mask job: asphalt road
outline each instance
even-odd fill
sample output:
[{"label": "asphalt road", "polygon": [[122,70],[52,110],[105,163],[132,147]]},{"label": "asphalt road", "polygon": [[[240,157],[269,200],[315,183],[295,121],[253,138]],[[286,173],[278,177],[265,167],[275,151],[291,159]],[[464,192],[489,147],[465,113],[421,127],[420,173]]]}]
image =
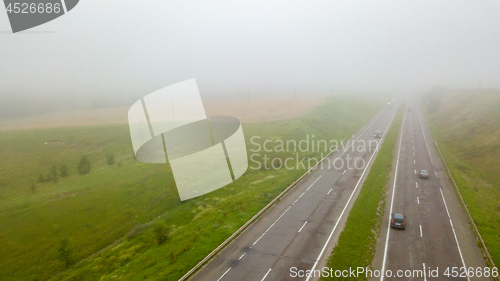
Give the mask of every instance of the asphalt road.
[{"label": "asphalt road", "polygon": [[[380,231],[379,241],[373,267],[375,269],[390,270],[394,276],[398,270],[402,270],[401,274],[408,274],[408,276],[396,277],[375,277],[370,280],[493,280],[488,278],[466,277],[459,276],[466,271],[460,268],[484,268],[486,265],[469,224],[433,142],[430,132],[416,104],[410,102],[407,107],[398,142],[398,146],[395,156],[386,203],[386,207]],[[403,213],[406,217],[406,230],[389,229],[390,217],[391,213]],[[430,179],[420,179],[417,174],[421,169],[428,170]],[[457,276],[453,278],[453,267],[456,267]],[[452,275],[445,275],[447,268]],[[415,270],[422,270],[420,275]]]},{"label": "asphalt road", "polygon": [[[313,267],[318,268],[323,265],[337,240],[349,211],[368,172],[375,155],[376,147],[381,139],[374,139],[375,130],[386,132],[397,110],[397,105],[383,109],[351,138],[344,148],[329,157],[330,162],[337,157],[347,163],[347,158],[351,158],[351,165],[354,158],[358,159],[358,169],[341,167],[340,162],[336,162],[336,167],[325,165],[315,170],[289,192],[275,205],[193,276],[189,280],[305,280],[306,278],[292,278],[290,268],[295,267],[299,270],[309,270]],[[364,162],[357,158],[362,158],[367,165],[359,165]]]}]

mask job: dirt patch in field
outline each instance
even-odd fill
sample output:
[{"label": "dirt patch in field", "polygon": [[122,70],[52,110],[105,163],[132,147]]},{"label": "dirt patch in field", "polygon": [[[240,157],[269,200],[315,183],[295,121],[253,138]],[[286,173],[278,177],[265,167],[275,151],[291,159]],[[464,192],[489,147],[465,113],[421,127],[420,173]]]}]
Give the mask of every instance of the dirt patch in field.
[{"label": "dirt patch in field", "polygon": [[[323,97],[291,98],[283,97],[277,97],[273,98],[241,98],[207,99],[203,100],[207,116],[223,115],[237,117],[242,123],[253,123],[289,119],[299,117],[304,115],[325,102],[327,98]],[[61,112],[38,116],[34,116],[16,119],[0,121],[0,130],[19,130],[39,128],[69,127],[76,126],[85,126],[109,124],[122,124],[127,123],[127,115],[129,107],[120,107],[118,108],[113,108],[90,110],[76,110],[69,112]]]}]

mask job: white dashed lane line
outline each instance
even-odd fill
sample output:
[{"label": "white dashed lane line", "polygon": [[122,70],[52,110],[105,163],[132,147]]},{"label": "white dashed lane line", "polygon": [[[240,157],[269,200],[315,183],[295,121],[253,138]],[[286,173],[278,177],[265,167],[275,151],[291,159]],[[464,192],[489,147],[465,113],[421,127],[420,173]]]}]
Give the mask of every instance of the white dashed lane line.
[{"label": "white dashed lane line", "polygon": [[304,228],[307,223],[307,220],[303,225],[298,231],[300,233],[303,228]]},{"label": "white dashed lane line", "polygon": [[422,237],[422,226],[420,224],[420,237]]},{"label": "white dashed lane line", "polygon": [[333,189],[334,188],[330,188],[329,192],[326,194],[329,195],[330,194]]},{"label": "white dashed lane line", "polygon": [[239,260],[241,260],[246,254],[247,253],[243,253],[240,257]]},{"label": "white dashed lane line", "polygon": [[271,267],[268,271],[261,280],[261,281],[265,280],[266,276],[267,277],[271,270]]},{"label": "white dashed lane line", "polygon": [[416,182],[416,188],[418,188],[418,182]]},{"label": "white dashed lane line", "polygon": [[419,197],[417,197],[417,204],[419,204]]},{"label": "white dashed lane line", "polygon": [[226,270],[227,271],[223,273],[225,274],[221,274],[223,275],[216,281],[220,281],[231,269],[231,267],[230,267]]}]

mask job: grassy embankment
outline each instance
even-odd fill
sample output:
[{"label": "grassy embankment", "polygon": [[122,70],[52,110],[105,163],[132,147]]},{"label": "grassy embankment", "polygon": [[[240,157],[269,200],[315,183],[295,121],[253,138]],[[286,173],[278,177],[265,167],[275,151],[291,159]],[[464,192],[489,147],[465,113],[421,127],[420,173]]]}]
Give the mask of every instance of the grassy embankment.
[{"label": "grassy embankment", "polygon": [[[223,241],[304,172],[304,169],[288,170],[249,169],[243,177],[223,188],[206,195],[180,203],[169,166],[139,163],[133,156],[129,134],[126,125],[99,126],[1,132],[0,137],[0,219],[0,280],[136,280],[145,276],[155,280],[176,280]],[[348,137],[365,123],[382,107],[384,101],[342,97],[331,99],[302,118],[274,122],[243,125],[248,148],[254,149],[249,140],[251,136],[261,136],[260,143],[266,140],[303,140],[308,134],[316,139],[343,139]],[[58,166],[64,164],[69,166],[69,176],[53,182],[31,184],[41,172],[47,174],[53,164]],[[76,173],[76,164],[82,155],[87,155],[93,167],[89,175],[81,176]],[[168,239],[158,246],[154,227],[161,223],[167,227]],[[66,238],[71,266],[65,270],[65,262],[60,259],[58,249]],[[268,152],[269,159],[294,157],[295,152]],[[108,167],[106,163],[106,153],[115,153],[117,163]],[[320,152],[300,153],[300,157],[320,157]],[[43,143],[50,140],[59,140],[48,144]],[[90,258],[84,259],[102,249]]]},{"label": "grassy embankment", "polygon": [[[398,111],[380,149],[358,196],[350,212],[343,231],[340,234],[338,242],[328,260],[327,267],[336,270],[345,270],[350,268],[363,267],[370,267],[376,250],[376,246],[380,227],[381,219],[384,213],[385,199],[390,174],[397,144],[398,135],[403,116],[403,105],[398,110]],[[321,280],[364,280],[367,278],[340,278],[322,277]]]},{"label": "grassy embankment", "polygon": [[500,166],[500,91],[450,91],[442,90],[429,93],[424,99],[423,108],[434,138],[437,142],[467,206],[489,251],[496,266],[500,265]]}]

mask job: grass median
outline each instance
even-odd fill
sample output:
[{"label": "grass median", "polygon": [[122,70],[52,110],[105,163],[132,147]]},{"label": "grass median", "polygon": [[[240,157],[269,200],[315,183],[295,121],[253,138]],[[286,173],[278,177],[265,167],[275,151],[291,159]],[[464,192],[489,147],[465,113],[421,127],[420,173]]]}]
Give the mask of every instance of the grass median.
[{"label": "grass median", "polygon": [[[354,204],[350,212],[343,231],[341,233],[337,244],[327,262],[327,267],[336,270],[344,270],[357,267],[370,267],[376,250],[376,246],[382,217],[384,213],[385,199],[386,192],[395,152],[399,130],[403,116],[403,107],[401,106],[397,113],[366,179]],[[366,280],[362,277],[354,278],[322,277],[321,280]]]}]

